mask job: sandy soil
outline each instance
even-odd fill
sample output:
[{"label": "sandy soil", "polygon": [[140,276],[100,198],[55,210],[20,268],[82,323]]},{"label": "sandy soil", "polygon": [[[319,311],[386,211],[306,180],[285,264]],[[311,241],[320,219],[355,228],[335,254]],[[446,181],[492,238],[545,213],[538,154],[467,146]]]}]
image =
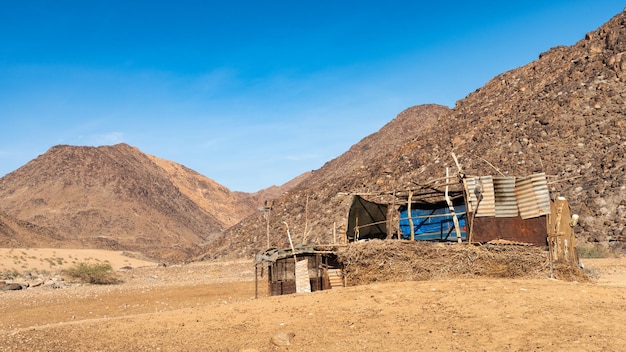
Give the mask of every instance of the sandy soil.
[{"label": "sandy soil", "polygon": [[116,270],[129,266],[134,268],[148,266],[153,266],[157,263],[151,261],[142,259],[141,254],[132,252],[110,251],[95,249],[70,249],[48,248],[0,248],[0,273],[7,271],[14,271],[20,273],[27,271],[32,271],[54,273],[82,262],[89,263],[108,263]]},{"label": "sandy soil", "polygon": [[[69,284],[61,290],[43,286],[19,291],[0,291],[0,351],[329,351],[431,351],[626,351],[626,337],[621,330],[626,318],[626,258],[586,259],[583,263],[600,278],[594,284],[544,280],[467,279],[376,284],[295,295],[268,297],[264,280],[260,286],[259,298],[255,299],[254,271],[251,262],[194,263],[182,266],[158,267],[154,264],[119,271],[123,284],[104,286]],[[289,345],[279,346],[289,340]]]}]

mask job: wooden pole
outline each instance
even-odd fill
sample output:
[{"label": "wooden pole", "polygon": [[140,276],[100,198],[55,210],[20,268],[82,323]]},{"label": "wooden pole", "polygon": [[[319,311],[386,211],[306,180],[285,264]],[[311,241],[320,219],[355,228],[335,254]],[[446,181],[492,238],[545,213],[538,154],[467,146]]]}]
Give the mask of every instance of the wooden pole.
[{"label": "wooden pole", "polygon": [[294,264],[296,261],[296,255],[295,248],[293,244],[289,229],[287,222],[285,222],[283,221],[286,227],[288,238],[292,251],[294,259]]},{"label": "wooden pole", "polygon": [[[475,210],[471,212],[472,216],[471,215],[471,219],[469,215],[471,213],[469,211],[471,207],[470,204],[470,195],[469,191],[467,187],[467,184],[465,179],[463,179],[462,184],[463,182],[464,197],[464,201],[466,209],[465,216],[466,214],[466,231],[467,241],[470,243],[474,242],[473,241],[473,226]],[[468,228],[467,224],[468,221],[470,221],[469,226]]]},{"label": "wooden pole", "polygon": [[272,205],[271,201],[266,200],[264,208],[266,221],[266,229],[267,249],[271,248],[270,247],[270,229],[269,225],[270,221],[269,219],[272,206],[270,205]]},{"label": "wooden pole", "polygon": [[305,206],[305,221],[303,237],[303,243],[306,243],[307,238],[308,234],[308,210],[309,196],[307,193],[307,196]]},{"label": "wooden pole", "polygon": [[255,299],[258,299],[258,264],[255,264]]},{"label": "wooden pole", "polygon": [[[451,212],[456,233],[457,237],[457,242],[460,243],[462,242],[460,227],[457,216],[456,215],[453,204],[450,198],[449,197],[449,187],[450,186],[446,185],[445,192],[445,199]],[[446,168],[446,176],[448,179],[449,175],[449,168]]]},{"label": "wooden pole", "polygon": [[410,237],[411,241],[415,241],[415,236],[413,219],[412,214],[412,201],[413,191],[409,190],[407,207],[408,217],[410,229]]},{"label": "wooden pole", "polygon": [[[458,161],[458,159],[455,153],[451,153],[452,155],[452,157],[457,167],[459,175],[460,174],[462,174],[462,169]],[[445,181],[448,182],[448,180]]]},{"label": "wooden pole", "polygon": [[505,176],[502,172],[487,160],[481,157],[480,158],[484,161],[490,166],[496,170],[501,176]]}]

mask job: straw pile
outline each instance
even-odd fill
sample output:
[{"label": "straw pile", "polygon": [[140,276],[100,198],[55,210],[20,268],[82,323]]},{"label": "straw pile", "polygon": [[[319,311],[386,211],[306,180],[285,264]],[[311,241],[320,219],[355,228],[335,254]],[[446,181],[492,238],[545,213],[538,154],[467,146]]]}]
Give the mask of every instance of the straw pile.
[{"label": "straw pile", "polygon": [[348,285],[361,285],[376,282],[411,281],[457,278],[479,277],[502,278],[554,278],[570,281],[589,281],[591,277],[573,263],[555,263],[551,268],[548,252],[542,248],[531,246],[501,245],[479,245],[448,243],[437,243],[416,241],[382,240],[373,241],[352,243],[346,247],[339,249],[337,253],[339,261],[343,264]]}]

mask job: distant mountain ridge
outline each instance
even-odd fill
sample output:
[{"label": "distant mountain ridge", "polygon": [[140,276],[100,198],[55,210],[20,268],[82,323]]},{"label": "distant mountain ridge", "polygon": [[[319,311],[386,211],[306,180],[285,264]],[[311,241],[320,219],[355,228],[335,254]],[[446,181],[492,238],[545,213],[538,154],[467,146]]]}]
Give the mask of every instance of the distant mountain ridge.
[{"label": "distant mountain ridge", "polygon": [[182,260],[190,258],[200,252],[201,246],[211,241],[214,236],[256,210],[256,206],[250,195],[233,192],[205,177],[181,165],[141,153],[138,149],[124,144],[112,146],[92,147],[56,146],[20,168],[0,179],[0,208],[13,218],[35,224],[56,235],[64,242],[73,243],[86,248],[124,249],[141,251],[149,256],[165,260]]}]

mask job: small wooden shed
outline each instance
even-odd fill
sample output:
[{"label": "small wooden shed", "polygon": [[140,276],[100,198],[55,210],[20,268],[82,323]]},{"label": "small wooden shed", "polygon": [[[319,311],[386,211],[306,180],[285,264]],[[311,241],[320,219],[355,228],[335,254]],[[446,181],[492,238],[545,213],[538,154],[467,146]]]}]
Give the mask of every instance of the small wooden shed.
[{"label": "small wooden shed", "polygon": [[293,249],[280,249],[272,248],[256,255],[255,265],[256,271],[261,270],[261,276],[267,275],[268,289],[270,295],[279,295],[309,292],[329,289],[344,285],[341,268],[336,255],[336,246],[319,246],[297,247]]}]

